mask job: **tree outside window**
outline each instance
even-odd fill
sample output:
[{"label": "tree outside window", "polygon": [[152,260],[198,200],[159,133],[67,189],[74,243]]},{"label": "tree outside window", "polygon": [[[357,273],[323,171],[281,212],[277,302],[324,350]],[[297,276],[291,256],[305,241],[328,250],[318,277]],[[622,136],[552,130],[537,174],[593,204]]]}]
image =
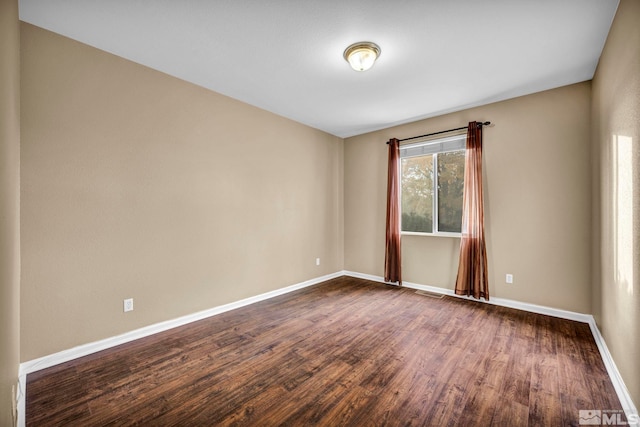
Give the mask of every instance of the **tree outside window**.
[{"label": "tree outside window", "polygon": [[[401,230],[405,232],[426,233],[461,233],[465,152],[460,147],[461,142],[459,140],[453,151],[434,152],[430,154],[415,155],[416,149],[404,150],[405,156],[401,158],[401,203],[402,221]],[[421,151],[433,151],[438,149],[431,146]],[[448,148],[452,145],[446,146],[441,143],[440,147]]]}]

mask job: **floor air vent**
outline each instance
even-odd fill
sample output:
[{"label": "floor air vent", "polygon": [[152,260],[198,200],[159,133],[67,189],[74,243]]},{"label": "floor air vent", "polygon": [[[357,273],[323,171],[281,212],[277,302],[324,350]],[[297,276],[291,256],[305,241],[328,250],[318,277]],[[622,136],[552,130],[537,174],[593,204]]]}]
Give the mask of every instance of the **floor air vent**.
[{"label": "floor air vent", "polygon": [[424,296],[425,296],[438,299],[442,298],[444,295],[445,294],[440,294],[438,293],[420,290],[417,290],[416,293],[417,294]]}]

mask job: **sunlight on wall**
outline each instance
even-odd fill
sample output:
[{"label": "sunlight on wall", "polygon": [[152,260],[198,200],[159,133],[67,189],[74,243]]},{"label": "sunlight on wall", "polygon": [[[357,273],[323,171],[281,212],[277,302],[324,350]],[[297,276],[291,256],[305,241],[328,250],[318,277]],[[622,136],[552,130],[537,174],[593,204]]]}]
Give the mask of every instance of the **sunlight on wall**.
[{"label": "sunlight on wall", "polygon": [[616,284],[629,295],[633,295],[633,275],[634,271],[633,234],[633,153],[632,137],[613,135],[613,152],[614,206],[615,235],[614,250],[614,265],[616,277]]}]

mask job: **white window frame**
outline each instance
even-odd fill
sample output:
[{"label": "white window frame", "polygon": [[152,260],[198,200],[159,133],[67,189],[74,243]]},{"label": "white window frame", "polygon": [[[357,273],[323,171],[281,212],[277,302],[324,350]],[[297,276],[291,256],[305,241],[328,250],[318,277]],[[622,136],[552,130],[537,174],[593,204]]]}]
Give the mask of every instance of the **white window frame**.
[{"label": "white window frame", "polygon": [[[463,233],[447,232],[438,231],[438,173],[437,154],[442,153],[458,151],[465,151],[466,145],[466,133],[452,136],[424,141],[417,142],[400,146],[400,155],[398,161],[401,162],[403,158],[419,157],[432,154],[434,177],[433,189],[432,220],[433,232],[425,232],[401,231],[402,235],[430,236],[439,237],[455,237],[460,238]],[[402,196],[402,188],[399,189],[400,199]],[[402,168],[399,164],[399,173],[402,174]],[[402,175],[399,180],[402,187]],[[400,206],[402,206],[402,200],[400,200]],[[402,211],[400,217],[402,219]]]}]

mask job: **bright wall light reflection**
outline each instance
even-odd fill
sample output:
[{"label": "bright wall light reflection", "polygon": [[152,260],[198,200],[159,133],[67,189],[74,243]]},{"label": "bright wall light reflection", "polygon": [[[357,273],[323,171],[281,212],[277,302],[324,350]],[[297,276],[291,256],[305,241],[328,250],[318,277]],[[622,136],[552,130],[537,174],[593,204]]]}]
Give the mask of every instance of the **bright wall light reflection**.
[{"label": "bright wall light reflection", "polygon": [[613,135],[614,184],[613,188],[615,233],[614,256],[616,283],[626,291],[628,295],[633,295],[633,278],[634,268],[633,261],[634,257],[633,250],[633,153],[632,138],[627,136]]}]

